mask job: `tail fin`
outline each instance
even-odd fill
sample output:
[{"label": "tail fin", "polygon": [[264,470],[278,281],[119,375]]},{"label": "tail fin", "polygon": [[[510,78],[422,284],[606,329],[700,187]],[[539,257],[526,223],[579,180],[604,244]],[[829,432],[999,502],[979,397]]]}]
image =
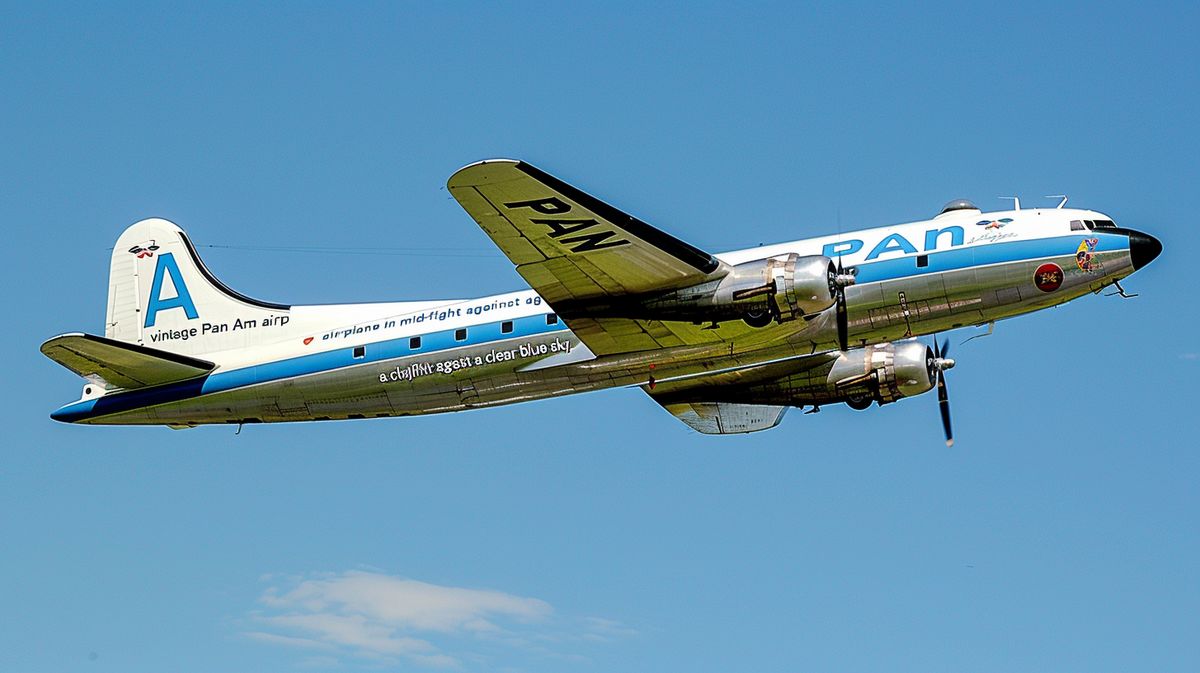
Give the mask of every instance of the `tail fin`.
[{"label": "tail fin", "polygon": [[118,238],[112,254],[105,336],[111,339],[187,355],[197,355],[262,343],[254,335],[257,328],[285,324],[290,321],[290,306],[257,301],[229,289],[208,271],[184,232],[172,222],[156,218],[143,220],[132,225]]}]

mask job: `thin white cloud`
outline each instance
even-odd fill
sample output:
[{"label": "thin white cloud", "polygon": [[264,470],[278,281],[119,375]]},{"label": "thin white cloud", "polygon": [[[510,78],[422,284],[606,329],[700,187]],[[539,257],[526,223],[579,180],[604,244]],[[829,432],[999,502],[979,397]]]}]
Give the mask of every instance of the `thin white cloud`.
[{"label": "thin white cloud", "polygon": [[288,636],[260,631],[247,631],[242,633],[244,637],[261,642],[292,647],[316,649],[331,649],[334,647],[328,643],[306,638]]},{"label": "thin white cloud", "polygon": [[606,642],[622,638],[631,637],[637,635],[637,631],[615,620],[593,617],[588,617],[583,619],[585,630],[584,636],[590,639]]},{"label": "thin white cloud", "polygon": [[298,661],[297,665],[303,668],[318,669],[337,668],[341,666],[340,661],[335,657],[322,655],[304,658]]},{"label": "thin white cloud", "polygon": [[262,580],[271,583],[259,599],[260,608],[249,616],[255,628],[244,631],[243,635],[259,642],[293,648],[329,651],[315,661],[329,662],[330,657],[352,658],[379,663],[405,660],[433,668],[461,668],[465,660],[475,662],[488,658],[474,650],[495,645],[537,656],[577,657],[554,651],[553,643],[606,642],[636,633],[618,622],[601,618],[560,619],[546,601],[492,590],[443,586],[375,572],[351,571],[292,579],[266,574]]}]

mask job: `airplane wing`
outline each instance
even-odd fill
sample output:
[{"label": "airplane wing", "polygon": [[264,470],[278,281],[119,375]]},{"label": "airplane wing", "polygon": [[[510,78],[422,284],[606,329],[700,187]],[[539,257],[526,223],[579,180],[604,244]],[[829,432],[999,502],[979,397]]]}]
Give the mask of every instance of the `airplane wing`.
[{"label": "airplane wing", "polygon": [[459,170],[448,180],[448,188],[456,200],[506,254],[525,280],[560,314],[571,329],[598,355],[719,342],[732,338],[740,329],[707,330],[686,323],[589,316],[588,301],[609,302],[616,297],[687,287],[711,279],[722,266],[720,260],[524,162],[502,159],[476,163]]},{"label": "airplane wing", "polygon": [[51,359],[87,379],[100,381],[112,387],[127,388],[138,388],[191,379],[211,372],[215,367],[214,363],[186,356],[88,334],[73,333],[53,337],[41,345],[41,352]]},{"label": "airplane wing", "polygon": [[752,386],[781,382],[796,374],[828,364],[838,356],[831,353],[816,353],[745,367],[735,368],[704,375],[660,382],[655,388],[645,385],[641,387],[652,399],[677,418],[699,432],[706,434],[731,434],[755,432],[772,428],[779,424],[789,407],[764,399],[762,403],[754,403],[757,394]]},{"label": "airplane wing", "polygon": [[479,162],[460,169],[447,181],[451,194],[515,264],[519,273],[553,306],[558,302],[672,289],[702,282],[721,266],[718,259],[526,163],[503,159]]}]

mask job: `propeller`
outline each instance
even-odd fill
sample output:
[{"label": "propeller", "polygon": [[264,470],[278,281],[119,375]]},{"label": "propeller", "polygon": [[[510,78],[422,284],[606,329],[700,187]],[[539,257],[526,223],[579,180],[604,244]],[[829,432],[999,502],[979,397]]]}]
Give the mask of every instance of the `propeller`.
[{"label": "propeller", "polygon": [[850,274],[846,272],[843,267],[841,255],[839,253],[836,272],[832,284],[835,289],[836,320],[838,341],[840,350],[844,352],[848,350],[848,312],[846,303],[845,288],[856,283],[855,271],[852,267]]},{"label": "propeller", "polygon": [[936,382],[940,413],[947,447],[953,446],[953,440],[948,392],[945,379],[945,371],[954,367],[956,362],[948,357],[949,349],[949,344],[948,340],[940,346],[935,336],[934,343],[934,357],[931,363],[931,367],[936,373]]}]

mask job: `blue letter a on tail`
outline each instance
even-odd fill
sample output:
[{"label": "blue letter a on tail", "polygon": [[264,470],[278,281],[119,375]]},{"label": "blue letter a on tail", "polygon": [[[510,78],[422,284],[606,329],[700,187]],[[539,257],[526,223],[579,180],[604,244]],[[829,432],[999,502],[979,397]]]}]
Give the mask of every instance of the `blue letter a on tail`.
[{"label": "blue letter a on tail", "polygon": [[[181,273],[172,253],[164,253],[158,257],[147,306],[146,317],[144,326],[148,328],[155,325],[156,316],[159,311],[177,308],[183,308],[189,320],[198,318],[197,312]],[[161,296],[164,274],[169,274],[176,293],[175,297],[164,299]]]}]

